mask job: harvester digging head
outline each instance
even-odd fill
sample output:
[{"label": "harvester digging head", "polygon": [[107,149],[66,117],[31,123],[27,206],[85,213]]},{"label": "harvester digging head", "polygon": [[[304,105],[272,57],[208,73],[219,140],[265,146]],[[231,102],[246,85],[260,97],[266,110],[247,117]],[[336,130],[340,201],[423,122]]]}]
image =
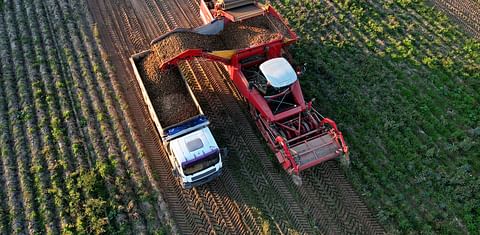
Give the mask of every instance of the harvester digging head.
[{"label": "harvester digging head", "polygon": [[269,141],[272,149],[274,150],[277,158],[282,165],[284,169],[290,173],[297,174],[302,171],[326,161],[339,157],[341,157],[342,162],[349,164],[349,151],[342,134],[338,129],[334,121],[328,118],[322,117],[317,111],[312,108],[311,110],[301,113],[296,117],[292,117],[285,121],[272,123],[268,124],[266,120],[261,117],[257,119],[257,125],[268,133],[268,137],[273,141]]},{"label": "harvester digging head", "polygon": [[[285,170],[296,175],[301,171],[337,157],[343,154],[343,158],[348,160],[348,149],[341,133],[333,120],[323,117],[312,106],[312,102],[305,103],[296,72],[285,58],[279,57],[264,61],[257,67],[243,69],[244,73],[253,84],[259,94],[253,104],[258,104],[251,107],[257,124],[259,128]],[[257,92],[250,89],[251,95]]]}]

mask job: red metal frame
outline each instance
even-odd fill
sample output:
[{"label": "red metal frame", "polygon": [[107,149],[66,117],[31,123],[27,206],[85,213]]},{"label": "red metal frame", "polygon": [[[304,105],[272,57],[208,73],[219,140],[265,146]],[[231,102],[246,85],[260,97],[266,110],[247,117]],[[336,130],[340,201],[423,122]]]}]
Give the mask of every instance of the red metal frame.
[{"label": "red metal frame", "polygon": [[321,120],[321,125],[325,124],[329,124],[333,129],[338,136],[338,138],[342,147],[343,152],[347,154],[349,151],[345,141],[342,133],[337,127],[336,123],[332,120],[329,118],[323,118],[322,122]]},{"label": "red metal frame", "polygon": [[[265,97],[256,89],[252,89],[241,68],[261,63],[272,58],[280,57],[285,53],[284,48],[298,40],[298,36],[289,28],[285,20],[271,7],[267,5],[266,13],[279,19],[286,24],[290,35],[290,39],[279,39],[257,46],[238,50],[228,59],[214,55],[210,52],[199,49],[189,49],[163,63],[160,67],[165,68],[171,65],[175,65],[181,60],[187,60],[200,57],[224,63],[235,86],[246,99],[251,106],[251,112],[262,134],[284,169],[291,173],[297,174],[301,171],[323,162],[337,157],[342,154],[348,154],[348,147],[345,142],[342,134],[338,129],[336,123],[331,119],[322,117],[312,106],[312,102],[305,102],[299,81],[294,82],[289,88],[291,95],[296,106],[276,114],[272,112]],[[305,145],[307,149],[303,154],[310,154],[320,148],[333,146],[335,150],[320,158],[314,158],[302,164],[295,159],[303,157],[291,151],[296,148],[305,149]],[[214,17],[214,12],[208,9],[205,3],[201,1],[200,6],[202,20],[210,22]],[[308,147],[308,141],[323,140],[323,146]],[[260,60],[247,63],[241,63],[246,59],[256,57],[261,58]],[[227,24],[230,20],[226,15],[222,15]],[[159,40],[165,37],[161,36]]]}]

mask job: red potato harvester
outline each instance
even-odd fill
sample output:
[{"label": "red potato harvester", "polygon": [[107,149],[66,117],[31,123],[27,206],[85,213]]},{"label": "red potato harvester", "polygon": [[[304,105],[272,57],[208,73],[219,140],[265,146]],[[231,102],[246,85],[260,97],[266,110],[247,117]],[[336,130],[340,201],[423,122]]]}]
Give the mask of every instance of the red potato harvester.
[{"label": "red potato harvester", "polygon": [[263,5],[254,1],[205,1],[200,4],[201,17],[205,24],[200,27],[192,29],[176,29],[152,41],[152,46],[175,34],[188,33],[194,33],[200,35],[206,40],[218,40],[227,27],[236,27],[235,24],[247,23],[251,20],[258,17],[266,17],[270,23],[269,28],[281,33],[281,38],[239,49],[230,47],[213,50],[198,47],[194,48],[188,48],[164,61],[160,66],[164,69],[176,65],[179,61],[202,57],[207,59],[224,63],[235,86],[248,102],[251,114],[266,141],[275,154],[278,161],[287,172],[297,175],[302,171],[326,161],[337,158],[348,164],[348,147],[345,142],[342,134],[334,121],[321,115],[312,105],[312,101],[305,102],[298,78],[299,73],[294,70],[286,58],[290,58],[286,47],[297,41],[298,37],[288,26],[285,20],[269,5]]}]

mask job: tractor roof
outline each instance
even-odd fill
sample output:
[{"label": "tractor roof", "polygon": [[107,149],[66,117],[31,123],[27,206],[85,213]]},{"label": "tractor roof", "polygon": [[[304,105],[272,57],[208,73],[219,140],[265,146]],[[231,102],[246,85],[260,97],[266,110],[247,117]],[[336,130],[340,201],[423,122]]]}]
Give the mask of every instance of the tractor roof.
[{"label": "tractor roof", "polygon": [[297,79],[297,75],[296,73],[288,61],[282,57],[271,59],[266,61],[260,65],[260,69],[270,85],[276,88],[284,87],[293,84]]}]

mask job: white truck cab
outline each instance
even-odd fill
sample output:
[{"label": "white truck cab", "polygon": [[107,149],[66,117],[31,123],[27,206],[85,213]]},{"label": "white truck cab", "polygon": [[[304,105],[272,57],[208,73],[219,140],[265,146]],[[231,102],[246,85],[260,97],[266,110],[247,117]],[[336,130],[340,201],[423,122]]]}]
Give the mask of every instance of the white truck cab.
[{"label": "white truck cab", "polygon": [[200,185],[211,180],[221,174],[222,166],[222,158],[220,150],[209,128],[207,126],[200,129],[189,133],[185,135],[171,140],[169,144],[170,150],[172,154],[169,154],[171,158],[172,165],[174,165],[178,174],[182,181],[184,188],[191,188]]},{"label": "white truck cab", "polygon": [[[171,164],[173,173],[178,180],[182,183],[184,188],[191,188],[208,182],[221,175],[222,167],[222,159],[221,152],[208,126],[210,123],[207,117],[202,110],[193,92],[189,86],[186,80],[176,67],[176,71],[182,77],[170,76],[162,77],[162,79],[181,79],[185,85],[176,87],[176,92],[184,94],[187,102],[196,107],[196,112],[185,112],[182,105],[178,105],[178,109],[171,111],[170,115],[179,115],[178,122],[166,124],[165,120],[159,118],[158,111],[161,111],[161,106],[157,111],[150,97],[149,92],[157,92],[155,86],[146,87],[144,81],[145,75],[141,73],[139,69],[143,66],[141,62],[149,55],[153,53],[150,49],[133,55],[130,59],[138,85],[139,85],[150,116],[154,123],[163,145],[168,155]],[[168,94],[165,91],[162,95]]]}]

